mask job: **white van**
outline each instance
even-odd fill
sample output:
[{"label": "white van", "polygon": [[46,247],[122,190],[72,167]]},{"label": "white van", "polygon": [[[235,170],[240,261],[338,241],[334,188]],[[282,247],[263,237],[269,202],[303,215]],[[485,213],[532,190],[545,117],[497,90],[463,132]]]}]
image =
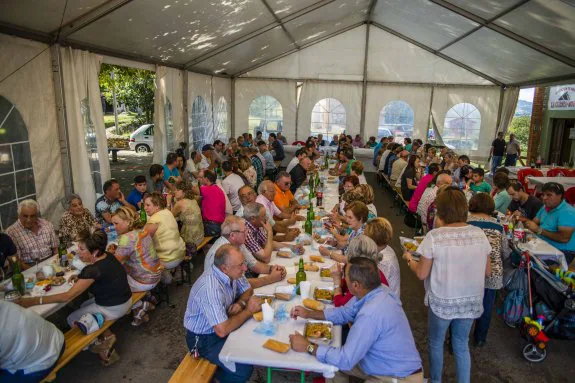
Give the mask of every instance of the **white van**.
[{"label": "white van", "polygon": [[153,130],[154,126],[153,124],[146,124],[141,126],[137,129],[130,135],[129,144],[130,150],[133,150],[139,153],[145,153],[153,151],[153,140],[154,134]]}]

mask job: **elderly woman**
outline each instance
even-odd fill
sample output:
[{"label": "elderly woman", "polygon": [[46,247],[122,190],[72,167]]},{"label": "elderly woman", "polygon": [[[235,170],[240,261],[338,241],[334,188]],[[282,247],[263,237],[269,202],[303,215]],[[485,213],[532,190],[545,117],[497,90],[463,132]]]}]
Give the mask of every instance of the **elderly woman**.
[{"label": "elderly woman", "polygon": [[[84,302],[80,308],[70,314],[66,320],[71,328],[85,314],[101,313],[107,321],[122,318],[132,307],[132,296],[125,269],[114,256],[106,251],[107,237],[103,231],[92,229],[88,232],[80,232],[78,239],[79,258],[88,265],[83,268],[79,275],[70,277],[70,282],[75,282],[69,291],[58,294],[20,299],[19,304],[25,307],[41,304],[60,303],[69,303],[88,290],[94,297]],[[100,336],[98,342],[89,350],[99,354],[103,364],[108,365],[118,360],[118,355],[112,347],[117,337],[108,329],[104,334]]]},{"label": "elderly woman", "polygon": [[473,196],[469,202],[469,212],[467,223],[483,230],[491,246],[490,260],[491,274],[485,278],[485,286],[483,302],[483,314],[476,320],[474,332],[474,339],[476,346],[481,347],[485,345],[497,291],[503,287],[503,263],[502,258],[503,226],[492,216],[495,209],[495,203],[492,197],[486,193],[478,193]]},{"label": "elderly woman", "polygon": [[421,280],[425,280],[425,304],[429,307],[428,316],[428,335],[430,362],[430,374],[432,382],[440,382],[442,377],[444,345],[446,333],[451,327],[452,347],[455,356],[457,377],[457,382],[469,382],[471,365],[468,344],[470,331],[474,320],[482,315],[485,281],[485,276],[489,276],[491,271],[489,256],[492,250],[490,243],[481,229],[467,223],[468,213],[467,199],[462,191],[455,187],[449,187],[437,196],[436,228],[428,232],[417,251],[422,255],[419,261],[415,261],[410,252],[404,252],[403,256],[412,272]]},{"label": "elderly woman", "polygon": [[[352,176],[346,176],[343,180],[343,191],[344,193],[354,189],[355,187],[359,185],[359,178],[356,176],[350,175]],[[339,215],[345,215],[345,210],[344,210],[346,203],[342,198],[341,201],[332,208],[332,212],[335,217]]]},{"label": "elderly woman", "polygon": [[379,270],[383,273],[388,282],[390,290],[400,300],[400,270],[397,257],[394,250],[391,246],[391,242],[393,234],[393,229],[391,223],[385,218],[380,217],[368,221],[365,226],[364,234],[372,239],[377,246],[380,259],[378,265]]},{"label": "elderly woman", "polygon": [[171,211],[175,218],[179,219],[182,224],[180,231],[181,236],[185,243],[186,249],[186,256],[191,257],[195,255],[197,251],[197,246],[201,243],[204,238],[204,227],[200,208],[196,199],[196,195],[193,193],[191,185],[181,182],[176,185],[176,190],[174,194],[174,202],[170,194],[167,201],[171,202]]},{"label": "elderly woman", "polygon": [[84,207],[80,196],[76,194],[73,194],[64,198],[63,204],[66,210],[63,214],[60,221],[59,236],[64,240],[67,247],[70,246],[71,242],[77,239],[79,232],[88,231],[93,227],[99,228],[100,226],[87,208]]},{"label": "elderly woman", "polygon": [[179,233],[178,225],[172,213],[166,209],[166,203],[161,194],[154,192],[144,198],[144,208],[148,216],[147,224],[144,229],[152,236],[154,246],[156,253],[165,269],[162,275],[163,282],[168,283],[172,282],[171,272],[184,260],[185,245]]},{"label": "elderly woman", "polygon": [[342,199],[346,205],[351,203],[355,201],[359,201],[364,203],[367,207],[369,211],[368,215],[368,219],[371,219],[377,217],[377,210],[374,204],[374,191],[371,185],[365,184],[359,184],[352,190],[347,191],[342,195]]}]

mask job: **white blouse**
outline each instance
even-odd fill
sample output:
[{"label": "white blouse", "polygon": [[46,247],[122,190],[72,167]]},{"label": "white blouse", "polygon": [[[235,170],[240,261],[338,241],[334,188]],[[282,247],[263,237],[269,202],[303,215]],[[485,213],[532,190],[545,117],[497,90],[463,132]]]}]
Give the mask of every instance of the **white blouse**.
[{"label": "white blouse", "polygon": [[394,250],[391,246],[387,246],[379,253],[382,258],[378,265],[379,270],[383,273],[386,278],[388,282],[389,288],[393,295],[400,299],[400,270],[398,260]]}]

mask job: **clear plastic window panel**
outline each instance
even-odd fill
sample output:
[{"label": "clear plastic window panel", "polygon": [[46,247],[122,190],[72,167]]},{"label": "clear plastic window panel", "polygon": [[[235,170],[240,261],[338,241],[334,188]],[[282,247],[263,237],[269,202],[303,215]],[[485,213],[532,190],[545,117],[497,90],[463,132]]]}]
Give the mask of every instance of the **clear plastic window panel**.
[{"label": "clear plastic window panel", "polygon": [[164,106],[164,117],[166,133],[166,143],[168,152],[175,151],[176,148],[174,142],[174,131],[173,116],[172,103],[167,97]]},{"label": "clear plastic window panel", "polygon": [[473,104],[467,103],[461,103],[455,105],[447,111],[444,121],[443,130],[441,134],[443,142],[446,146],[459,152],[468,154],[470,151],[477,150],[479,146],[479,140],[481,124],[481,116],[479,111]]},{"label": "clear plastic window panel", "polygon": [[379,117],[378,136],[378,140],[383,137],[387,137],[391,136],[398,137],[412,137],[413,133],[414,118],[414,114],[413,110],[409,104],[403,101],[391,101],[381,109]]},{"label": "clear plastic window panel", "polygon": [[346,128],[346,113],[345,108],[339,100],[332,98],[321,99],[318,103],[316,103],[312,111],[311,122],[311,134],[313,135],[322,134],[330,137],[335,134],[340,134],[345,132]]},{"label": "clear plastic window panel", "polygon": [[5,98],[0,95],[0,219],[0,229],[4,230],[17,220],[17,206],[18,202],[28,198],[36,199],[35,182],[27,129],[23,119],[16,107]]},{"label": "clear plastic window panel", "polygon": [[272,96],[266,96],[259,96],[254,99],[250,105],[248,121],[249,127],[249,132],[255,136],[255,132],[260,131],[263,133],[264,138],[267,138],[268,134],[281,132],[283,128],[283,109],[280,102]]},{"label": "clear plastic window panel", "polygon": [[211,143],[210,137],[208,137],[209,131],[209,119],[208,108],[204,100],[201,96],[197,96],[194,100],[192,107],[191,124],[191,132],[192,145],[195,150],[199,150],[207,143]]},{"label": "clear plastic window panel", "polygon": [[220,97],[218,101],[217,106],[215,112],[214,120],[215,128],[215,140],[218,139],[227,144],[228,138],[228,122],[227,103],[224,97]]},{"label": "clear plastic window panel", "polygon": [[94,187],[96,193],[103,193],[103,188],[101,178],[98,148],[95,127],[91,119],[91,114],[90,109],[89,98],[86,98],[81,101],[81,110],[82,120],[84,128],[86,148]]}]

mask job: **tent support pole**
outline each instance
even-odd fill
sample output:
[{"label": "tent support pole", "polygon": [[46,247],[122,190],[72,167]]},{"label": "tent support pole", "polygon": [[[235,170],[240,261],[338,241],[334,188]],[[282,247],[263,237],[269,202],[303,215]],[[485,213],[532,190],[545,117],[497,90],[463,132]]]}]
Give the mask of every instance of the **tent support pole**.
[{"label": "tent support pole", "polygon": [[235,100],[235,88],[236,78],[232,76],[231,83],[231,137],[235,137],[236,136],[235,131],[235,109],[236,105]]},{"label": "tent support pole", "polygon": [[497,133],[502,130],[500,126],[501,120],[502,111],[504,95],[505,87],[501,86],[503,87],[500,87],[500,98],[498,108],[497,120],[496,125],[496,129],[494,138],[497,137]]},{"label": "tent support pole", "polygon": [[66,105],[63,80],[63,75],[61,63],[60,44],[54,44],[50,46],[51,53],[52,69],[56,106],[56,112],[59,137],[59,142],[65,194],[66,196],[74,193],[72,169],[69,147],[70,149],[66,111]]},{"label": "tent support pole", "polygon": [[[298,141],[298,129],[299,125],[298,121],[299,117],[299,113],[298,94],[298,85],[296,81],[295,84],[296,88],[295,99],[295,104],[296,108],[295,113],[295,137],[294,141]],[[301,85],[303,91],[304,82]]]},{"label": "tent support pole", "polygon": [[428,132],[430,127],[432,123],[431,119],[432,117],[432,108],[433,104],[434,92],[435,86],[432,86],[431,89],[430,96],[429,109],[428,118],[428,122],[427,126],[425,130],[425,143],[428,143],[429,139],[429,134]]},{"label": "tent support pole", "polygon": [[189,161],[190,149],[189,123],[188,114],[189,110],[188,109],[188,73],[186,70],[182,70],[183,85],[182,92],[182,96],[183,114],[182,112],[184,135],[183,133],[184,141],[187,145],[185,151],[186,157]]},{"label": "tent support pole", "polygon": [[366,24],[366,35],[365,46],[364,59],[363,72],[362,95],[361,113],[360,120],[360,136],[364,138],[365,132],[365,123],[367,91],[367,78],[368,56],[369,49],[370,29],[370,24]]}]

